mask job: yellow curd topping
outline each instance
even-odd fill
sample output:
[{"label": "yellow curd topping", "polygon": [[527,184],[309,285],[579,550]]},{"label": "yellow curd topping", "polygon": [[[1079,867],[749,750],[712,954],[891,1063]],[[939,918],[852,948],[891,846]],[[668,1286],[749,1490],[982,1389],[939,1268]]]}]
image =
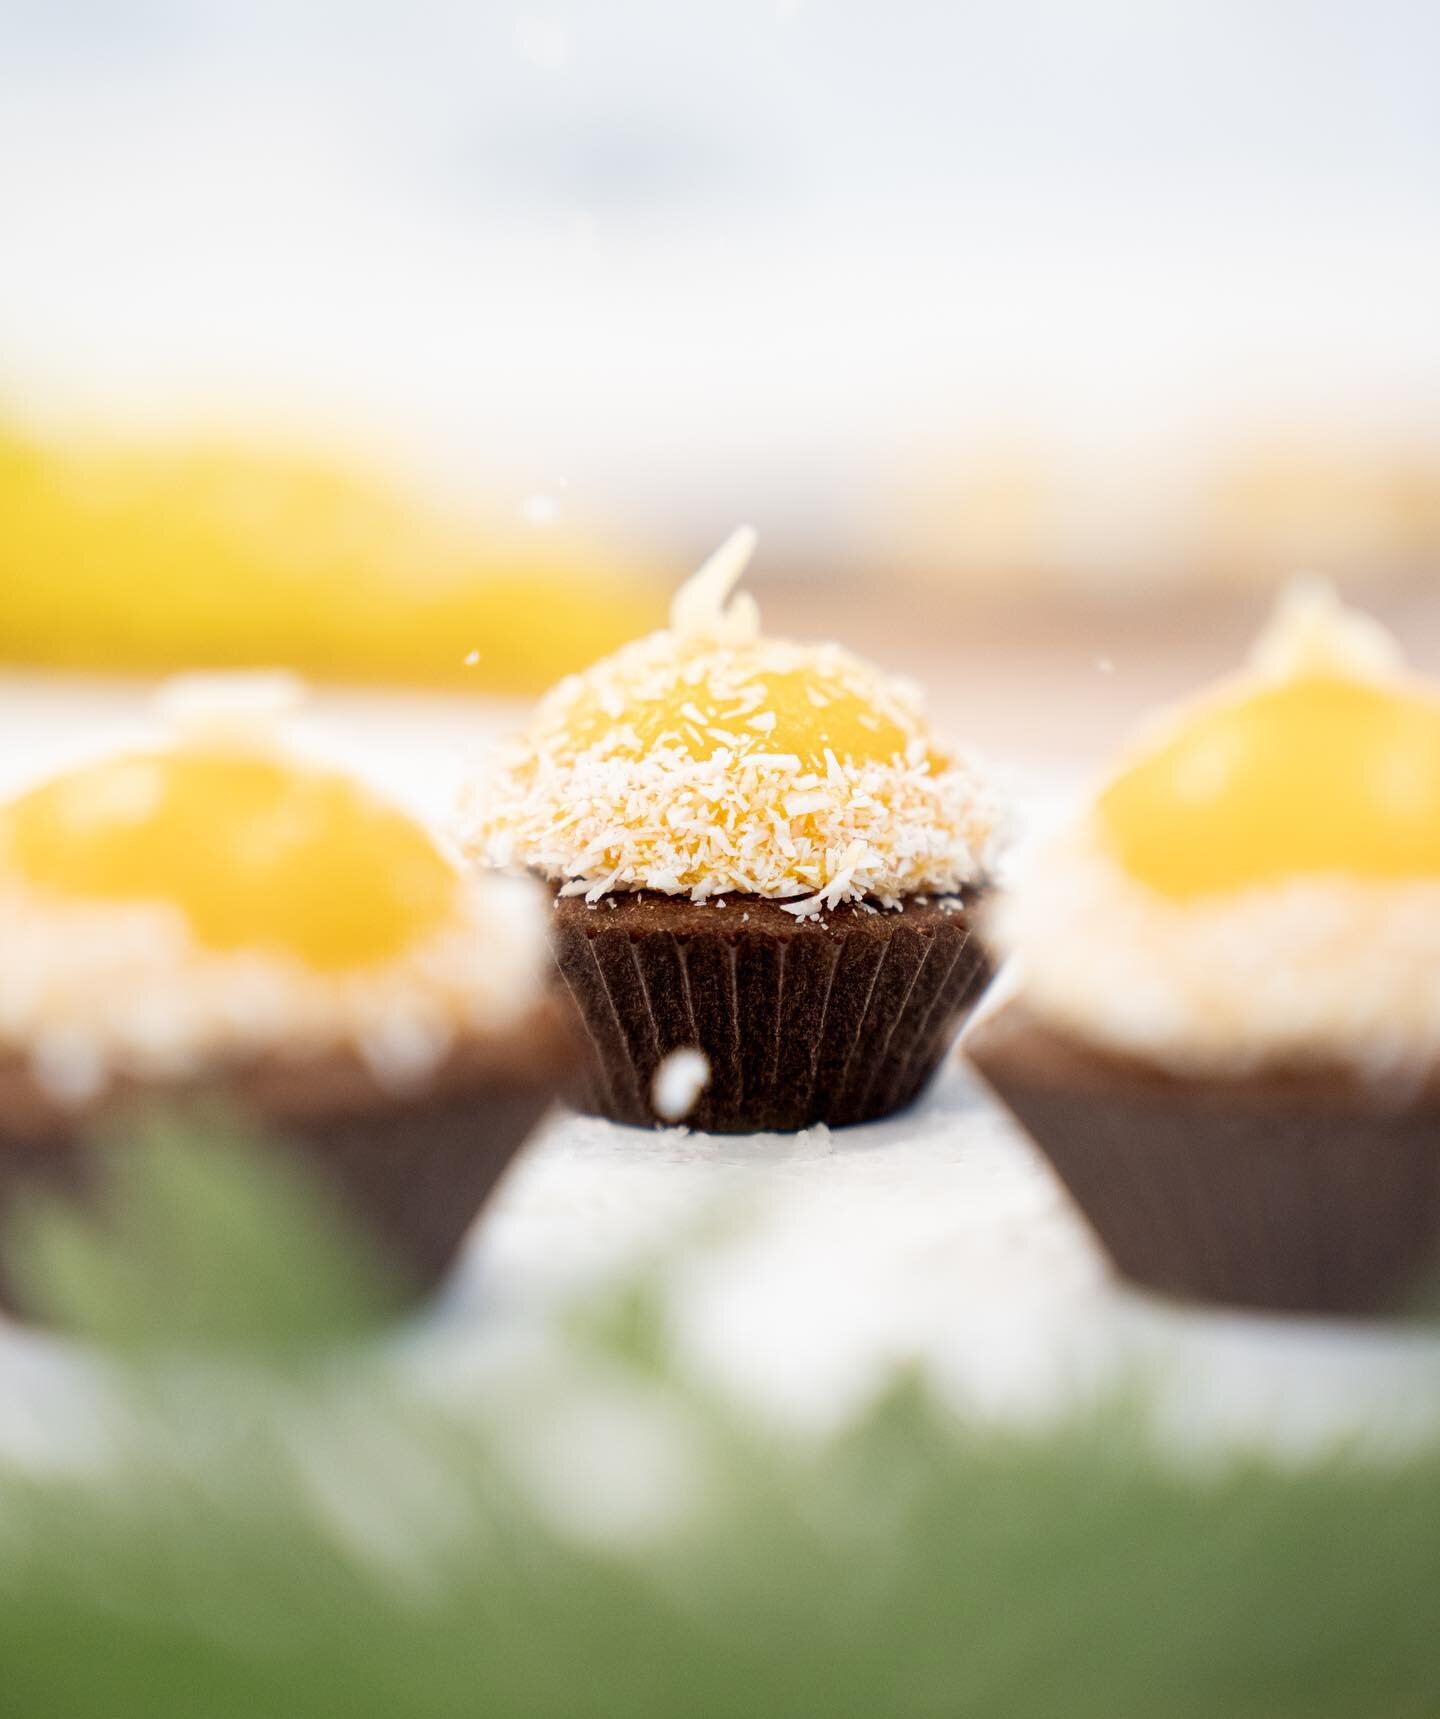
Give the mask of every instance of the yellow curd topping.
[{"label": "yellow curd topping", "polygon": [[709,760],[721,749],[735,758],[755,753],[793,757],[813,771],[826,771],[828,750],[842,763],[863,764],[903,757],[911,736],[898,721],[822,663],[789,670],[767,666],[767,653],[752,647],[731,647],[715,654],[702,646],[675,661],[671,675],[645,677],[649,684],[628,688],[617,706],[592,687],[582,685],[559,725],[559,736],[577,754],[618,734],[617,746],[637,756],[670,747],[698,760]]},{"label": "yellow curd topping", "polygon": [[842,763],[867,764],[902,758],[919,731],[912,712],[898,708],[879,675],[867,665],[833,648],[780,647],[759,637],[759,616],[753,604],[730,594],[754,550],[754,532],[742,527],[677,595],[661,650],[622,652],[562,686],[553,707],[555,740],[574,755],[598,744],[638,756],[666,747],[700,761],[721,752],[733,759],[756,753],[797,759],[802,766],[824,773],[830,753]]},{"label": "yellow curd topping", "polygon": [[468,805],[467,846],[491,865],[522,865],[595,900],[612,889],[653,889],[702,899],[729,891],[787,898],[802,915],[866,894],[891,904],[907,891],[952,891],[982,874],[997,815],[988,789],[968,764],[936,747],[916,691],[835,645],[800,645],[761,637],[754,601],[733,591],[754,549],[754,533],[742,529],[676,594],[668,630],[638,641],[557,686],[540,705],[528,730],[504,751]]},{"label": "yellow curd topping", "polygon": [[39,786],[0,809],[0,858],[26,885],[51,897],[90,902],[167,904],[180,910],[196,943],[211,951],[267,950],[292,956],[319,973],[384,963],[440,930],[457,911],[460,876],[420,825],[347,776],[253,748],[211,743],[121,757],[74,770]]},{"label": "yellow curd topping", "polygon": [[1129,875],[1163,895],[1180,900],[1321,874],[1371,880],[1440,879],[1440,693],[1397,672],[1394,654],[1374,624],[1344,611],[1326,591],[1303,585],[1291,592],[1256,651],[1253,674],[1241,689],[1200,706],[1164,742],[1114,780],[1100,797],[1097,810],[1101,837]]}]

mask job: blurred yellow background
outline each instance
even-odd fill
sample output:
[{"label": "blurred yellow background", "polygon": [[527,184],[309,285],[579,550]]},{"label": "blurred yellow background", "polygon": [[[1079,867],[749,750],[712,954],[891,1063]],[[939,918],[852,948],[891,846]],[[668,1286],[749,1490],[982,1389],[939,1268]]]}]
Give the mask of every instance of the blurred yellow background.
[{"label": "blurred yellow background", "polygon": [[13,432],[0,435],[0,653],[9,661],[115,672],[283,664],[321,677],[531,692],[658,621],[658,589],[638,567],[568,531],[497,533],[446,515],[380,478],[314,457],[242,445],[48,445]]},{"label": "blurred yellow background", "polygon": [[202,0],[188,7],[33,10],[6,30],[0,97],[0,441],[0,660],[122,672],[278,660],[326,678],[526,692],[657,619],[667,590],[740,520],[761,530],[754,583],[777,622],[986,677],[975,643],[1003,639],[1018,675],[1068,671],[1072,683],[1141,634],[1148,662],[1193,651],[1199,615],[1233,631],[1288,574],[1307,568],[1413,606],[1440,574],[1440,111],[1434,97],[1440,16],[1418,0],[1304,8],[1212,0],[868,7],[803,0],[454,6],[443,0],[360,14],[331,0],[242,9]]}]

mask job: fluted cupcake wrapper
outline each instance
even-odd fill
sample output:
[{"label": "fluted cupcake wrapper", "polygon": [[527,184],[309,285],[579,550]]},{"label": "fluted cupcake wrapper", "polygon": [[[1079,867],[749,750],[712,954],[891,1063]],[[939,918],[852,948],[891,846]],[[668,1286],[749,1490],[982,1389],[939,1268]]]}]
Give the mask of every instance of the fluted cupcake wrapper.
[{"label": "fluted cupcake wrapper", "polygon": [[448,1101],[371,1120],[360,1118],[307,1131],[295,1144],[311,1170],[333,1191],[343,1210],[352,1215],[391,1263],[402,1288],[421,1296],[443,1282],[476,1218],[513,1159],[552,1102],[552,1091],[540,1085],[500,1087],[470,1101]]},{"label": "fluted cupcake wrapper", "polygon": [[[254,1104],[238,1085],[196,1089],[190,1093],[129,1093],[120,1111],[140,1121],[150,1112],[214,1121],[217,1115],[255,1123],[279,1151],[291,1156],[320,1193],[331,1197],[341,1222],[353,1225],[360,1241],[385,1271],[385,1288],[401,1297],[420,1298],[441,1284],[488,1197],[557,1094],[562,1037],[550,1043],[555,1028],[537,1023],[533,1031],[547,1040],[537,1054],[519,1055],[512,1074],[491,1068],[480,1083],[462,1083],[403,1098],[377,1097],[368,1107],[350,1103],[331,1114],[314,1105],[305,1113],[278,1114],[274,1107]],[[111,1119],[104,1114],[35,1136],[0,1138],[0,1236],[8,1235],[17,1215],[40,1197],[58,1198],[104,1214],[109,1199],[110,1157],[127,1149],[123,1129],[103,1151],[93,1143],[92,1128]],[[28,1318],[34,1314],[0,1253],[0,1307]],[[303,1068],[286,1083],[305,1080]]]},{"label": "fluted cupcake wrapper", "polygon": [[912,901],[899,910],[877,913],[852,904],[826,912],[822,922],[799,922],[772,901],[731,895],[723,906],[638,893],[608,898],[593,908],[574,898],[556,901],[557,965],[591,1049],[576,1097],[581,1106],[627,1124],[654,1126],[653,1087],[657,1070],[670,1052],[696,1046],[709,1061],[709,1082],[684,1120],[690,1126],[715,1132],[787,1131],[820,1123],[841,1126],[885,1116],[910,1102],[928,1081],[990,972],[967,907]]},{"label": "fluted cupcake wrapper", "polygon": [[1398,1311],[1434,1293],[1440,1267],[1440,1092],[1379,1090],[1336,1068],[1219,1078],[1176,1076],[1093,1049],[1043,1023],[1015,1000],[971,1030],[965,1050],[981,1075],[1046,1155],[1120,1272],[1140,1285],[1172,1295],[1279,1311],[1352,1314]]}]

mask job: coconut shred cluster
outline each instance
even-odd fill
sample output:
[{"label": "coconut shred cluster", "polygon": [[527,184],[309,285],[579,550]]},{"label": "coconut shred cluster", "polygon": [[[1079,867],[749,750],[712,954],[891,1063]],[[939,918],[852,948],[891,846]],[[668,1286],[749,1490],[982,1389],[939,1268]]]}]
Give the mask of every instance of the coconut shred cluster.
[{"label": "coconut shred cluster", "polygon": [[975,761],[936,747],[917,690],[832,644],[810,646],[762,638],[754,600],[732,593],[754,548],[754,533],[741,530],[676,594],[668,628],[636,642],[554,687],[521,737],[499,749],[462,807],[462,843],[488,866],[527,869],[594,903],[614,891],[652,890],[701,902],[734,892],[773,899],[801,919],[844,902],[869,900],[891,908],[917,893],[952,894],[987,874],[1000,817],[991,785]]}]

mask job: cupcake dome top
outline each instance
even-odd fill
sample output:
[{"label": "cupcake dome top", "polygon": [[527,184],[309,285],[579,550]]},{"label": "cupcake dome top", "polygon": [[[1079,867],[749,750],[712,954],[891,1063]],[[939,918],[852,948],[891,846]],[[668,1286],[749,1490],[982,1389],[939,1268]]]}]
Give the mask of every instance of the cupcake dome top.
[{"label": "cupcake dome top", "polygon": [[1183,717],[1169,736],[1118,775],[1100,797],[1097,811],[1104,837],[1130,876],[1168,897],[1186,900],[1306,875],[1342,875],[1372,879],[1440,878],[1440,691],[1402,676],[1389,641],[1362,617],[1345,614],[1326,590],[1301,585],[1293,590],[1255,652],[1253,673],[1239,688],[1207,701]]},{"label": "cupcake dome top", "polygon": [[469,878],[423,825],[347,773],[297,756],[273,730],[273,711],[250,711],[236,692],[250,677],[220,677],[199,690],[175,741],[67,770],[0,805],[0,946],[7,952],[0,996],[0,1069],[19,1058],[55,1099],[85,1104],[119,1074],[167,1081],[262,1057],[357,1056],[383,1086],[425,1079],[460,1040],[511,1032],[537,1003],[543,987],[547,929],[538,892],[513,880]]},{"label": "cupcake dome top", "polygon": [[317,971],[343,970],[385,961],[438,931],[454,913],[461,879],[422,826],[343,773],[242,746],[208,744],[120,756],[76,769],[36,787],[0,810],[0,857],[33,889],[65,899],[120,903],[161,902],[180,911],[196,944],[210,950],[267,949],[285,953]]},{"label": "cupcake dome top", "polygon": [[490,865],[524,867],[594,901],[613,890],[649,889],[703,900],[733,891],[779,899],[801,916],[866,895],[892,906],[908,892],[952,892],[984,875],[998,817],[991,790],[974,763],[936,743],[916,689],[833,644],[803,645],[764,638],[752,599],[732,592],[754,549],[753,533],[740,531],[676,594],[669,628],[633,643],[552,689],[519,739],[505,746],[466,800],[464,845]]},{"label": "cupcake dome top", "polygon": [[1300,583],[1286,594],[1246,669],[1164,720],[1110,779],[1092,806],[1038,850],[997,917],[998,939],[1019,961],[1025,998],[1038,1013],[1085,1040],[1183,1072],[1238,1076],[1265,1067],[1347,1066],[1373,1077],[1425,1078],[1440,1065],[1440,692],[1403,670],[1394,641],[1370,619],[1344,609],[1326,587]]}]

